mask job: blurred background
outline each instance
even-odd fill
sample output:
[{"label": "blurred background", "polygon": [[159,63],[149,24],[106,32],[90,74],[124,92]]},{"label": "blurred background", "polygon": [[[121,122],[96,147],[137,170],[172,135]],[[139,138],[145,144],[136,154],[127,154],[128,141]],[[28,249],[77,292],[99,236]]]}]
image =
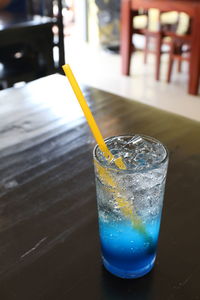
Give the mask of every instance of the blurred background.
[{"label": "blurred background", "polygon": [[[0,0],[0,41],[0,64],[0,88],[3,89],[12,86],[19,87],[22,83],[57,72],[62,73],[61,65],[69,62],[77,78],[81,83],[104,90],[172,112],[200,121],[200,96],[198,91],[196,96],[188,95],[188,74],[190,58],[191,36],[191,18],[185,13],[173,12],[163,12],[156,9],[139,10],[132,15],[132,23],[134,30],[131,36],[132,46],[134,50],[129,63],[130,72],[123,71],[121,51],[122,44],[121,29],[122,0],[65,0],[61,1],[35,0],[27,0],[25,5],[22,5],[23,0],[10,0],[14,5],[7,0]],[[30,40],[22,41],[16,34],[23,35],[19,30],[18,20],[24,27],[24,37],[28,26]],[[12,20],[13,12],[19,16],[23,14],[24,19]],[[12,35],[10,27],[15,27]],[[19,70],[26,75],[21,76]]]}]

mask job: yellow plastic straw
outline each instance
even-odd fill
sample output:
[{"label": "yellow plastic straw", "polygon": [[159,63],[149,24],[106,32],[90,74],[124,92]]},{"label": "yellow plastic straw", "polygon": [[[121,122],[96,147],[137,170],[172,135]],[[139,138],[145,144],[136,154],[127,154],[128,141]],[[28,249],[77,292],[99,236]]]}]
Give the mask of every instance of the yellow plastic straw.
[{"label": "yellow plastic straw", "polygon": [[110,175],[100,164],[95,161],[95,166],[97,170],[98,174],[103,182],[111,188],[112,188],[112,192],[115,198],[115,200],[122,213],[128,218],[131,220],[133,227],[146,237],[146,238],[149,242],[150,238],[147,233],[145,227],[141,220],[137,215],[137,213],[134,208],[133,204],[130,204],[125,198],[121,196],[117,189],[117,184],[114,180]]},{"label": "yellow plastic straw", "polygon": [[121,158],[122,157],[115,159],[115,158],[108,148],[95,121],[81,90],[77,82],[69,65],[67,64],[62,67],[68,79],[80,105],[84,113],[91,130],[96,141],[107,160],[111,161],[113,160],[116,165],[117,166],[121,169],[126,169],[126,167]]},{"label": "yellow plastic straw", "polygon": [[[95,121],[95,120],[89,108],[81,90],[74,76],[69,64],[67,64],[62,66],[65,73],[77,98],[78,101],[84,113],[88,123],[96,141],[104,155],[109,161],[113,161],[120,169],[127,169],[121,157],[115,159],[115,158],[108,148]],[[117,203],[119,207],[125,216],[129,217],[135,229],[139,231],[148,239],[150,238],[147,233],[144,225],[140,219],[134,211],[134,206],[130,205],[128,201],[123,198],[118,196],[118,192],[116,188],[114,195]],[[117,187],[117,184],[107,172],[98,164],[96,164],[97,169],[100,176],[104,181],[112,187],[115,188]]]}]

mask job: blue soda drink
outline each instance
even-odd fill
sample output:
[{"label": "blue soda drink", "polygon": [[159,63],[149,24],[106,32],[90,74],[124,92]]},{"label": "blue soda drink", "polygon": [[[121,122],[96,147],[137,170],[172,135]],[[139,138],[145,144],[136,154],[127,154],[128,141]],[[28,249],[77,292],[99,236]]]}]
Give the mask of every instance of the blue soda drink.
[{"label": "blue soda drink", "polygon": [[107,162],[97,145],[94,150],[94,161],[96,177],[96,183],[100,238],[103,263],[106,269],[116,276],[124,278],[135,278],[140,277],[149,272],[154,265],[159,232],[165,183],[168,163],[168,154],[166,148],[158,141],[149,137],[136,135],[134,136],[123,136],[113,137],[106,139],[106,143],[115,158],[121,157],[126,166],[125,170],[119,169],[114,162]]}]

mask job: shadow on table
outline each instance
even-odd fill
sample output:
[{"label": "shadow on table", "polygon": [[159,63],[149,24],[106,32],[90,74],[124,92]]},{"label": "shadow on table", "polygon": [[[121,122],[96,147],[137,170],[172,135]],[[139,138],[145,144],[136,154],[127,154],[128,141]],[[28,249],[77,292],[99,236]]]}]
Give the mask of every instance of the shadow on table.
[{"label": "shadow on table", "polygon": [[142,300],[146,300],[153,299],[152,290],[154,274],[154,270],[153,270],[148,274],[145,276],[141,278],[135,279],[123,279],[116,277],[111,274],[102,266],[102,299],[116,300],[123,299],[130,300],[128,299]]}]

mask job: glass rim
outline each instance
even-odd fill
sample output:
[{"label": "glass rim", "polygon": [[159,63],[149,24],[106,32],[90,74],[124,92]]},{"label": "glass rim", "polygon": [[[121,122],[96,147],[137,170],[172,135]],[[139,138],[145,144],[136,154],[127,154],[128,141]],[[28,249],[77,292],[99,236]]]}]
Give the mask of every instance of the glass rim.
[{"label": "glass rim", "polygon": [[169,156],[169,152],[166,146],[158,140],[153,137],[142,134],[136,134],[132,135],[128,134],[130,135],[117,135],[108,137],[104,139],[105,142],[115,137],[121,137],[121,138],[125,137],[130,138],[136,135],[138,135],[149,140],[153,141],[162,145],[165,150],[166,155],[165,156],[160,162],[154,164],[154,165],[146,167],[145,168],[140,170],[128,169],[119,169],[117,166],[115,167],[107,165],[106,164],[99,161],[97,154],[97,149],[99,149],[99,145],[97,144],[96,144],[93,150],[93,159],[104,168],[105,168],[111,171],[126,173],[143,173],[149,171],[154,170],[158,168],[162,165],[167,161]]}]

